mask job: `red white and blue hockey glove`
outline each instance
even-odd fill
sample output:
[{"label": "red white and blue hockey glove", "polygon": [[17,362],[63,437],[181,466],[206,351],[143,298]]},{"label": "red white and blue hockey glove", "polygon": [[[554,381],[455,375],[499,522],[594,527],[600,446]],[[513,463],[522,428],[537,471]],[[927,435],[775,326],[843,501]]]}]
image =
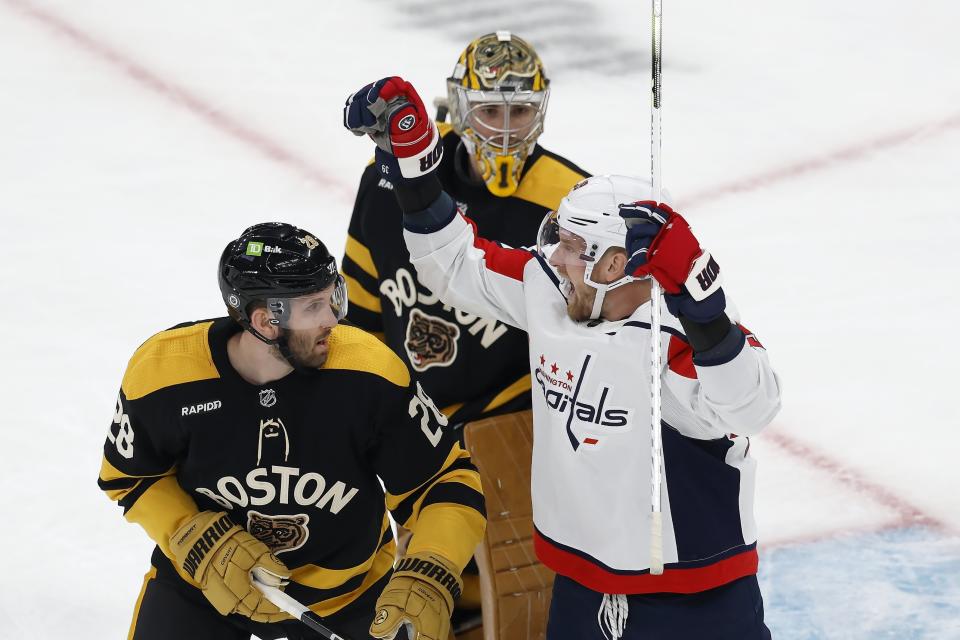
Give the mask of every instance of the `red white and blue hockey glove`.
[{"label": "red white and blue hockey glove", "polygon": [[687,318],[698,323],[708,323],[724,314],[726,304],[719,266],[709,252],[702,250],[688,223],[668,205],[650,200],[619,205],[619,215],[625,219],[628,228],[625,245],[629,258],[624,274],[636,277],[653,276],[664,290],[667,307],[672,315]]},{"label": "red white and blue hockey glove", "polygon": [[443,149],[437,127],[428,114],[421,99],[412,85],[398,76],[392,76],[367,85],[347,98],[344,109],[344,126],[356,135],[369,135],[378,146],[375,159],[380,175],[391,182],[416,179],[427,175],[436,169],[442,157]]}]

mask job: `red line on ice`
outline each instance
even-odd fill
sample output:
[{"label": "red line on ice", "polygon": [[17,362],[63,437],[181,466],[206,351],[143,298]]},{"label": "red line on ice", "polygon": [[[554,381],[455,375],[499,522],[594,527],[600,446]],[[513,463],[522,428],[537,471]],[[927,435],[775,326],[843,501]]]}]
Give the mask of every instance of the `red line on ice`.
[{"label": "red line on ice", "polygon": [[350,203],[353,199],[353,191],[341,182],[313,166],[303,158],[266,135],[255,130],[207,102],[187,89],[172,82],[125,54],[90,35],[61,17],[22,0],[3,0],[7,5],[59,35],[65,37],[74,45],[123,73],[142,87],[193,113],[214,128],[243,143],[268,159],[295,171],[309,181],[326,189],[331,189]]},{"label": "red line on ice", "polygon": [[874,532],[913,526],[922,526],[937,530],[947,530],[944,523],[882,486],[872,481],[850,468],[831,458],[824,453],[773,428],[763,432],[761,436],[765,442],[775,445],[788,454],[800,459],[806,464],[828,475],[835,481],[848,487],[896,513],[897,518],[877,526],[869,526],[861,528],[846,528],[832,532],[816,534],[778,541],[772,547],[820,540],[839,534],[845,534],[857,531]]},{"label": "red line on ice", "polygon": [[682,209],[701,204],[705,201],[736,193],[756,191],[807,174],[831,169],[839,165],[853,162],[880,151],[902,145],[919,138],[935,135],[950,129],[960,127],[960,112],[943,119],[890,133],[842,148],[826,154],[779,168],[702,190],[682,199],[679,205]]},{"label": "red line on ice", "polygon": [[[305,159],[270,138],[217,109],[186,89],[170,81],[71,24],[63,18],[23,0],[1,0],[9,6],[73,42],[77,46],[123,72],[142,86],[187,109],[214,127],[253,148],[267,158],[293,169],[315,184],[332,189],[351,202],[354,194],[351,188],[308,163]],[[904,144],[918,137],[927,136],[960,126],[960,112],[939,121],[894,132],[837,150],[828,154],[696,192],[681,202],[682,207],[689,207],[710,199],[741,192],[755,191],[806,174],[824,170],[865,157],[872,153]]]}]

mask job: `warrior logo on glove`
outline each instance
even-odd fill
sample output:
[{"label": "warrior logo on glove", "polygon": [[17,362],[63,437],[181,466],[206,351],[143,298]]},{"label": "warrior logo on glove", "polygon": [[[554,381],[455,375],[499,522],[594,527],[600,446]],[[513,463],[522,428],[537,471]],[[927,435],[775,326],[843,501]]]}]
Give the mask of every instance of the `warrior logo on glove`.
[{"label": "warrior logo on glove", "polygon": [[445,568],[441,562],[410,556],[403,559],[396,568],[397,573],[406,572],[412,574],[420,574],[425,577],[429,578],[445,588],[455,600],[459,598],[461,594],[460,580],[455,574]]},{"label": "warrior logo on glove", "polygon": [[[200,563],[207,553],[224,534],[234,526],[229,517],[224,515],[209,526],[191,547],[183,564],[183,568],[190,576],[195,578]],[[185,539],[194,533],[197,526],[193,525],[177,540],[177,544],[182,544]]]},{"label": "warrior logo on glove", "polygon": [[197,514],[183,525],[170,539],[171,552],[183,571],[198,583],[204,595],[221,615],[238,613],[255,621],[268,623],[291,618],[266,599],[253,585],[251,576],[255,573],[260,580],[277,587],[285,586],[291,573],[271,552],[267,546],[241,527],[235,524],[225,512],[204,511]]}]

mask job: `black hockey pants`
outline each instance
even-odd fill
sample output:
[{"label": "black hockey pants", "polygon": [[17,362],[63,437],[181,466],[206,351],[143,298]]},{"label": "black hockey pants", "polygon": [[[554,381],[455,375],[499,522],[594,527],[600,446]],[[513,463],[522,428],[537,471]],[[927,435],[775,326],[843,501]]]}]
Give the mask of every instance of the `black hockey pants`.
[{"label": "black hockey pants", "polygon": [[[763,604],[756,576],[748,576],[709,591],[692,594],[644,594],[627,596],[627,617],[622,640],[770,640],[771,635],[764,623]],[[557,575],[554,584],[547,631],[547,640],[602,640],[611,638],[610,627],[605,636],[598,622],[598,614],[603,603],[603,594],[591,590],[566,577]]]},{"label": "black hockey pants", "polygon": [[[152,568],[145,577],[143,589],[135,607],[129,638],[133,640],[250,640],[252,634],[263,640],[286,638],[290,640],[315,640],[321,636],[298,621],[292,620],[271,624],[258,623],[237,614],[222,617],[198,590],[188,585],[170,570]],[[324,619],[325,624],[335,632],[351,640],[370,640],[368,629],[372,621],[376,599],[386,582],[386,576],[339,612]],[[402,628],[396,639],[407,639]]]}]

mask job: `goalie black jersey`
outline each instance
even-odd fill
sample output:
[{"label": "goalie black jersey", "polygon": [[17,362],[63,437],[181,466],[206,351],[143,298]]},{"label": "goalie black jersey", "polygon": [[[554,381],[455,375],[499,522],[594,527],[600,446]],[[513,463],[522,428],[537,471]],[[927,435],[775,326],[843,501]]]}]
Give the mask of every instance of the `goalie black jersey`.
[{"label": "goalie black jersey", "polygon": [[[342,270],[348,284],[350,322],[379,336],[409,367],[454,425],[497,414],[531,407],[526,333],[498,321],[453,309],[443,303],[419,281],[402,237],[401,213],[390,183],[380,177],[372,163],[362,175],[349,230]],[[534,245],[540,223],[548,211],[555,209],[571,188],[589,174],[565,159],[537,145],[526,162],[517,191],[511,197],[494,197],[483,184],[466,179],[468,156],[459,148],[460,139],[448,124],[438,123],[444,146],[443,161],[437,173],[445,191],[455,199],[461,212],[476,224],[481,236],[515,247]]]},{"label": "goalie black jersey", "polygon": [[[126,519],[140,524],[158,545],[152,562],[170,572],[169,536],[198,510],[224,511],[269,547],[293,572],[287,592],[323,616],[334,613],[386,578],[394,562],[395,546],[386,511],[415,534],[410,546],[425,544],[463,568],[484,528],[484,505],[477,472],[431,399],[412,381],[403,363],[377,339],[354,327],[338,326],[331,332],[328,361],[312,374],[293,372],[281,379],[259,386],[244,381],[228,362],[227,341],[241,328],[231,319],[223,318],[180,326],[155,335],[139,348],[127,366],[106,446],[98,485],[123,508]],[[186,584],[198,585],[175,566]]]}]

